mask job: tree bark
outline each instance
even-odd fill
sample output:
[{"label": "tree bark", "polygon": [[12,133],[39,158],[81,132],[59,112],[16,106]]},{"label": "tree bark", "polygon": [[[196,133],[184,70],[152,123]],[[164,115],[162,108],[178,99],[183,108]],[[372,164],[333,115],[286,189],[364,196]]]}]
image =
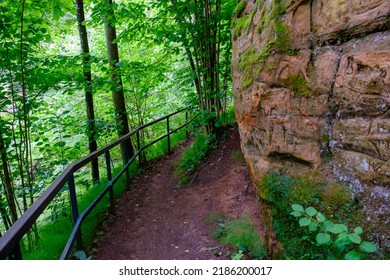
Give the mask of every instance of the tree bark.
[{"label": "tree bark", "polygon": [[4,187],[4,191],[7,203],[11,216],[12,223],[16,222],[18,218],[16,205],[15,201],[14,192],[10,175],[8,161],[5,144],[2,132],[0,129],[0,144],[1,160],[3,168],[2,173],[3,173],[5,186]]},{"label": "tree bark", "polygon": [[[92,87],[92,78],[90,60],[90,55],[87,32],[86,27],[84,23],[85,19],[84,10],[84,5],[83,0],[75,0],[79,35],[82,53],[83,63],[83,71],[85,82],[85,100],[86,104],[87,124],[87,131],[89,147],[89,152],[91,153],[97,150],[96,133],[95,119],[93,98]],[[99,181],[100,178],[98,164],[98,159],[94,159],[92,162],[92,179],[94,182]]]},{"label": "tree bark", "polygon": [[[104,27],[105,30],[106,42],[109,64],[111,68],[111,75],[112,87],[111,89],[115,112],[116,123],[118,135],[120,137],[129,133],[128,116],[127,117],[126,107],[123,89],[123,85],[121,75],[119,69],[119,55],[118,46],[116,42],[116,29],[114,23],[115,21],[114,16],[114,12],[112,8],[112,0],[107,0],[105,3],[111,6],[107,9],[106,20]],[[134,153],[130,137],[128,140],[122,143],[121,147],[122,157],[126,163],[133,155]]]}]

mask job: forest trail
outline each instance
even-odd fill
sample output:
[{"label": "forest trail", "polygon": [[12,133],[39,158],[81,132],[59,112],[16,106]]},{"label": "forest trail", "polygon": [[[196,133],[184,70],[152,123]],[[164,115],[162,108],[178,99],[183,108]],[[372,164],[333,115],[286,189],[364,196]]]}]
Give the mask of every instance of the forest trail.
[{"label": "forest trail", "polygon": [[217,258],[211,248],[221,246],[211,235],[213,226],[206,222],[213,215],[217,214],[233,219],[248,215],[256,226],[256,230],[261,234],[263,227],[259,211],[258,200],[247,168],[243,160],[236,156],[240,150],[238,131],[236,127],[228,129],[227,137],[202,163],[195,178],[191,184],[178,188],[178,181],[173,175],[175,169],[174,162],[178,160],[185,147],[191,144],[188,140],[181,144],[172,154],[146,167],[146,171],[132,181],[132,190],[123,194],[116,204],[115,214],[110,216],[103,227],[99,242],[92,255],[94,259],[122,260],[139,259],[143,260],[154,259],[166,260],[181,259],[227,259],[226,253]]}]

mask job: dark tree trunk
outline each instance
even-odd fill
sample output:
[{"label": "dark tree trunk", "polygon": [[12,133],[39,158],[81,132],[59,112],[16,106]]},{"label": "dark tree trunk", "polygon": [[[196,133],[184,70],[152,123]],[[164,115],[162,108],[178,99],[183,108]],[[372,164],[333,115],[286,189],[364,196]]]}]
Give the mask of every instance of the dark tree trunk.
[{"label": "dark tree trunk", "polygon": [[[112,8],[112,0],[107,0],[105,3],[111,6],[107,11],[106,18],[106,22],[104,26],[106,39],[106,43],[109,62],[111,69],[111,75],[112,87],[111,89],[115,112],[116,123],[118,135],[120,137],[129,133],[128,116],[127,116],[125,100],[124,96],[122,80],[120,72],[118,68],[119,59],[119,55],[118,46],[116,42],[116,29],[114,23],[114,12]],[[125,162],[126,162],[132,157],[134,153],[132,145],[130,138],[122,144],[121,147],[122,156]]]},{"label": "dark tree trunk", "polygon": [[3,165],[2,171],[4,179],[4,192],[6,200],[11,217],[12,223],[16,222],[17,218],[18,219],[16,203],[15,204],[14,192],[10,175],[6,149],[2,132],[0,129],[0,147],[1,157],[2,167]]},{"label": "dark tree trunk", "polygon": [[[79,34],[81,47],[83,60],[83,70],[85,81],[85,96],[87,119],[87,132],[89,145],[89,149],[90,153],[91,153],[97,150],[95,118],[94,112],[94,108],[92,88],[92,79],[89,48],[86,26],[83,24],[85,20],[84,11],[84,5],[83,0],[75,0],[78,25]],[[94,159],[92,162],[92,178],[94,182],[99,181],[100,178],[99,173],[98,163],[98,159]]]}]

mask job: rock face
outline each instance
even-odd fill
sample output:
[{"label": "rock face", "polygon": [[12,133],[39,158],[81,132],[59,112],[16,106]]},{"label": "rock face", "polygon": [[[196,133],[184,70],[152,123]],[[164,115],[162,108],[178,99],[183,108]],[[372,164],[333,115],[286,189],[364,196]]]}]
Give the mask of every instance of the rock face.
[{"label": "rock face", "polygon": [[363,0],[262,0],[252,1],[246,0],[237,6],[233,28],[233,78],[236,115],[240,130],[242,150],[254,179],[258,181],[273,167],[283,165],[293,166],[304,169],[321,169],[325,165],[331,166],[333,178],[346,182],[365,206],[366,219],[375,239],[380,247],[390,248],[390,89],[390,0]]}]

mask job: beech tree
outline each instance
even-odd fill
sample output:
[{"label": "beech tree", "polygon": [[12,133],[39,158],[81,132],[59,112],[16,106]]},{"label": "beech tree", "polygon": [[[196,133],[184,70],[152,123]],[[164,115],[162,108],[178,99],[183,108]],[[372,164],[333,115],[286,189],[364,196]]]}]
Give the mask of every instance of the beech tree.
[{"label": "beech tree", "polygon": [[[116,38],[115,17],[112,0],[104,1],[106,16],[104,26],[106,41],[107,52],[111,73],[111,82],[112,80],[111,88],[112,96],[115,112],[115,117],[118,135],[120,137],[129,133],[128,116],[127,116],[125,99],[124,95],[122,79],[120,71],[120,65],[118,45],[117,46]],[[134,154],[132,143],[130,138],[121,145],[122,156],[126,163]]]},{"label": "beech tree", "polygon": [[[83,0],[75,0],[76,7],[76,11],[80,41],[81,48],[83,61],[83,73],[85,80],[85,98],[87,118],[87,128],[86,128],[88,139],[89,149],[90,153],[91,153],[97,150],[97,142],[96,140],[97,136],[95,122],[95,118],[92,85],[91,63],[90,56],[88,38],[87,34],[87,30],[85,24],[84,5]],[[96,158],[92,163],[92,177],[93,181],[99,181],[99,172],[98,161]]]}]

